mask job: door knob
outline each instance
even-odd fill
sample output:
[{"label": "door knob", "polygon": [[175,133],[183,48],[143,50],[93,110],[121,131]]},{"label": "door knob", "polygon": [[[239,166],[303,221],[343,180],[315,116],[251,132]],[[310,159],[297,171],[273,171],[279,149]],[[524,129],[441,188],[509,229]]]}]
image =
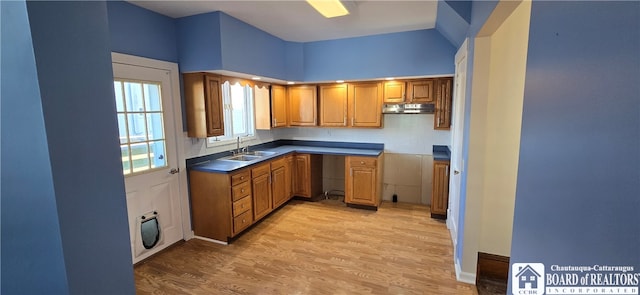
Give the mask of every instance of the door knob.
[{"label": "door knob", "polygon": [[454,170],[454,175],[456,175],[460,174],[460,171]]},{"label": "door knob", "polygon": [[169,172],[169,174],[175,174],[179,173],[179,168],[172,168]]}]

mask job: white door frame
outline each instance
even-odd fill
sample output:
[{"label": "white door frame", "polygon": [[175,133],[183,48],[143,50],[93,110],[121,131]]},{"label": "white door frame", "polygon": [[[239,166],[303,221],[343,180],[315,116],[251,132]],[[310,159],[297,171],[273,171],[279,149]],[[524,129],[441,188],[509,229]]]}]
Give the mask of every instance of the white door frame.
[{"label": "white door frame", "polygon": [[184,146],[184,136],[182,114],[182,107],[180,91],[179,69],[178,64],[174,63],[136,56],[112,52],[112,62],[151,68],[167,71],[169,72],[173,101],[174,132],[176,139],[177,163],[180,173],[178,174],[179,182],[179,188],[182,226],[183,232],[183,239],[186,240],[193,238],[193,233],[191,229],[190,207],[188,195],[187,182],[187,173]]},{"label": "white door frame", "polygon": [[461,46],[455,56],[455,75],[454,100],[452,124],[452,141],[451,145],[452,149],[451,153],[450,182],[447,226],[449,228],[454,248],[454,254],[457,247],[457,238],[458,222],[460,214],[459,209],[461,186],[461,178],[464,166],[462,156],[462,152],[464,125],[465,100],[467,77],[467,67],[468,37]]}]

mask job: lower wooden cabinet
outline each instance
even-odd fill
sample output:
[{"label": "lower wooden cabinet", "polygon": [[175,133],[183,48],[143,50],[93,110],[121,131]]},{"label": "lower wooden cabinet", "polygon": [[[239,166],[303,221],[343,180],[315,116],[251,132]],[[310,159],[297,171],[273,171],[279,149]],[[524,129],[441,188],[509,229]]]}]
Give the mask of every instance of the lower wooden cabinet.
[{"label": "lower wooden cabinet", "polygon": [[271,173],[270,164],[266,163],[255,168],[251,169],[252,177],[253,208],[254,219],[258,220],[272,211],[273,207],[271,184]]},{"label": "lower wooden cabinet", "polygon": [[382,189],[383,153],[379,157],[347,156],[345,160],[345,203],[349,204],[367,206],[376,208],[380,205]]},{"label": "lower wooden cabinet", "polygon": [[275,160],[271,162],[271,178],[272,204],[273,209],[277,208],[281,205],[290,199],[288,193],[290,194],[286,188],[287,184],[291,185],[290,184],[290,180],[287,182],[287,174],[291,174],[286,172],[286,158],[280,158],[282,159]]},{"label": "lower wooden cabinet", "polygon": [[293,194],[294,196],[308,198],[318,197],[322,192],[322,155],[300,154],[296,154],[294,157]]},{"label": "lower wooden cabinet", "polygon": [[431,202],[431,218],[446,219],[448,206],[449,182],[449,169],[450,163],[447,161],[435,160],[433,166],[433,182]]}]

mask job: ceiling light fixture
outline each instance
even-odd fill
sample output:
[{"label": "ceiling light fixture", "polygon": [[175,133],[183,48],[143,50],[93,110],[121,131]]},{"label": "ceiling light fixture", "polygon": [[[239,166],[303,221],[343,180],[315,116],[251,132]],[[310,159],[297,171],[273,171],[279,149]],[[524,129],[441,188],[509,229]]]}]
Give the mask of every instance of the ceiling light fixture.
[{"label": "ceiling light fixture", "polygon": [[326,18],[330,18],[342,16],[349,14],[349,10],[345,6],[340,0],[306,0],[310,5]]},{"label": "ceiling light fixture", "polygon": [[343,83],[346,81],[342,80],[336,80],[336,83]]},{"label": "ceiling light fixture", "polygon": [[288,81],[287,84],[289,85],[293,85],[296,83],[292,81]]},{"label": "ceiling light fixture", "polygon": [[392,77],[388,77],[386,78],[385,79],[385,80],[390,81],[394,80],[396,78]]},{"label": "ceiling light fixture", "polygon": [[253,77],[250,79],[255,80],[261,80],[261,77],[259,77],[255,76],[257,77]]}]

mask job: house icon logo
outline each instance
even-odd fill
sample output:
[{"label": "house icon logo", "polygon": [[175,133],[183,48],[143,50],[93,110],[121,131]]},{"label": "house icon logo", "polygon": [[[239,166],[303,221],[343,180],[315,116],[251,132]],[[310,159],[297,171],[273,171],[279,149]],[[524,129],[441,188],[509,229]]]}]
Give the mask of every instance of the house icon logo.
[{"label": "house icon logo", "polygon": [[512,275],[511,282],[513,295],[530,294],[540,295],[544,294],[545,286],[544,282],[545,268],[543,263],[513,263],[511,271]]}]

